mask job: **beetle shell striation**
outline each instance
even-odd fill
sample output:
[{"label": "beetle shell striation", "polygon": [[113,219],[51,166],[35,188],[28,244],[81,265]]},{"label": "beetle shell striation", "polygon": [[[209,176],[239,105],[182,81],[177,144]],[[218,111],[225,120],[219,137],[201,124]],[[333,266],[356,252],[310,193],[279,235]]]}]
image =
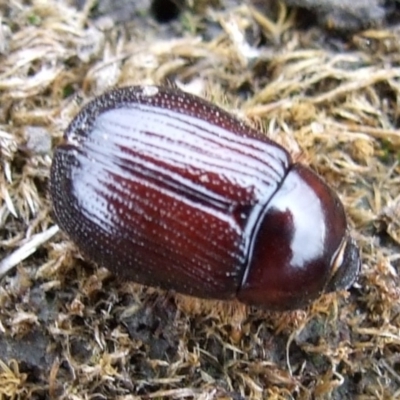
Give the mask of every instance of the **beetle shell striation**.
[{"label": "beetle shell striation", "polygon": [[294,163],[285,149],[221,109],[202,99],[175,89],[155,86],[136,86],[115,89],[94,99],[81,110],[66,130],[62,144],[56,148],[51,169],[50,189],[56,221],[88,259],[123,277],[145,285],[159,287],[202,298],[229,299],[237,298],[244,303],[275,310],[283,310],[303,307],[324,292],[347,288],[356,278],[360,265],[359,252],[348,233],[344,209],[336,194],[312,171],[303,165]]}]

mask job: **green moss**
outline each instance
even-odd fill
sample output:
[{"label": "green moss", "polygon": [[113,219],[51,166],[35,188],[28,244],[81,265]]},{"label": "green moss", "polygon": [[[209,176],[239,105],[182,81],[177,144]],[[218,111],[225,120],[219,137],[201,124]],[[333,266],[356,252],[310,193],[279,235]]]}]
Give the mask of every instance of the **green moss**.
[{"label": "green moss", "polygon": [[35,14],[32,14],[28,16],[28,23],[31,25],[38,26],[40,25],[42,21],[41,17]]}]

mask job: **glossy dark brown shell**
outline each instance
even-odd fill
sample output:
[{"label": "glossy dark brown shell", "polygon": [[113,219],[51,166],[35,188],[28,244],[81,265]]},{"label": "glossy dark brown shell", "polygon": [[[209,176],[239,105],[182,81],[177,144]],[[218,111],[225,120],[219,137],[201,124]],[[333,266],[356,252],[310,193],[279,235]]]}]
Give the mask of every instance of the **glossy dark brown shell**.
[{"label": "glossy dark brown shell", "polygon": [[[116,89],[97,98],[84,107],[67,129],[63,143],[55,151],[51,173],[51,192],[56,220],[87,257],[123,277],[144,284],[204,298],[227,299],[237,297],[241,287],[245,290],[239,297],[242,301],[276,309],[297,308],[320,294],[332,277],[332,256],[342,243],[347,240],[347,227],[343,208],[336,195],[310,170],[300,166],[301,173],[312,176],[304,185],[302,179],[295,185],[322,186],[322,192],[312,198],[324,197],[320,213],[333,212],[333,218],[322,215],[322,223],[329,224],[333,235],[326,235],[318,245],[325,247],[311,271],[307,271],[304,263],[283,286],[282,279],[290,276],[290,265],[282,265],[282,252],[290,251],[290,237],[295,232],[290,215],[278,217],[269,206],[276,197],[289,174],[294,175],[292,162],[286,150],[236,119],[226,112],[199,98],[174,89],[147,86]],[[352,262],[338,287],[348,286],[350,280],[354,280],[359,263],[354,245],[348,244],[346,254],[351,252]],[[255,282],[246,281],[253,276],[257,279],[269,283],[264,290]],[[284,271],[275,281],[263,268],[275,274]],[[274,295],[274,287],[280,294]]]}]

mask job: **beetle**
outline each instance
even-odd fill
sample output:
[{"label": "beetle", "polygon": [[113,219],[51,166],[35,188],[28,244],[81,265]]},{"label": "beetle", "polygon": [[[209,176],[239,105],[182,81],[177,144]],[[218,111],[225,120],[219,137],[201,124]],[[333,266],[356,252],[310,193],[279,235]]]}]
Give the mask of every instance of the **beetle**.
[{"label": "beetle", "polygon": [[244,303],[272,310],[286,310],[304,307],[323,293],[348,288],[355,280],[360,268],[359,251],[348,231],[344,207],[335,193],[314,171],[299,163],[294,163],[285,149],[222,109],[201,98],[173,88],[157,86],[133,86],[114,89],[96,98],[83,107],[67,128],[62,143],[56,148],[51,168],[50,191],[56,221],[86,257],[123,278],[143,284],[202,298],[219,299],[237,299]]}]

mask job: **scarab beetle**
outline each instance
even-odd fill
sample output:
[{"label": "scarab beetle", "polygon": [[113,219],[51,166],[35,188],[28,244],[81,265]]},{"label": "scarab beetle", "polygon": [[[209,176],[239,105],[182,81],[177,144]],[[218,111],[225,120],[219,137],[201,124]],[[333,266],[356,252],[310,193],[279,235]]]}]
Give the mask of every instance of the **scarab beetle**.
[{"label": "scarab beetle", "polygon": [[223,110],[200,98],[172,88],[152,86],[135,86],[115,89],[96,98],[83,107],[66,130],[62,144],[56,148],[51,169],[50,189],[56,220],[61,227],[89,259],[126,279],[202,298],[232,299],[273,310],[293,309],[302,307],[323,293],[349,287],[357,276],[360,265],[359,251],[348,233],[344,209],[338,197],[318,175],[304,165],[294,163],[286,150]]}]

